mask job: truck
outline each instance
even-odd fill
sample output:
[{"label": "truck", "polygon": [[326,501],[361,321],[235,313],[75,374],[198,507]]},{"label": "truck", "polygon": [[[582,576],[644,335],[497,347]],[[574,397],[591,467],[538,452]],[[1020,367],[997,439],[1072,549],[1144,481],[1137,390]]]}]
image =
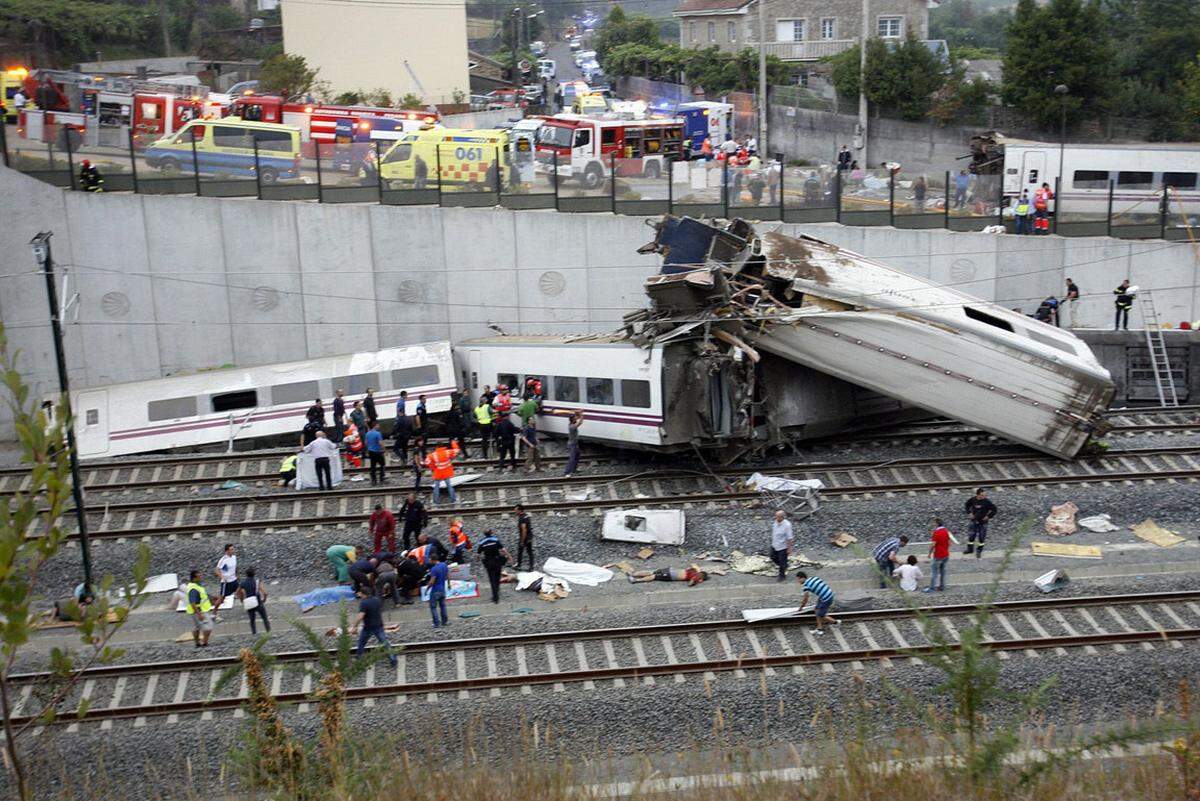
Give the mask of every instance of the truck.
[{"label": "truck", "polygon": [[683,121],[678,119],[636,120],[602,119],[570,114],[559,114],[544,120],[537,133],[537,150],[536,171],[560,182],[574,179],[587,189],[597,189],[611,174],[611,169],[616,158],[618,175],[657,178],[665,174],[671,161],[683,158]]},{"label": "truck", "polygon": [[675,115],[684,121],[685,152],[691,157],[699,156],[705,138],[709,139],[714,149],[729,138],[732,134],[733,104],[709,101],[697,101],[679,104],[675,110]]},{"label": "truck", "polygon": [[407,110],[362,106],[341,106],[317,103],[289,102],[278,96],[268,95],[245,94],[233,100],[227,113],[245,120],[293,125],[300,130],[302,147],[305,157],[315,157],[318,144],[332,144],[335,140],[338,120],[347,118],[364,119],[392,119],[400,121],[408,133],[439,123],[440,115],[434,110]]}]

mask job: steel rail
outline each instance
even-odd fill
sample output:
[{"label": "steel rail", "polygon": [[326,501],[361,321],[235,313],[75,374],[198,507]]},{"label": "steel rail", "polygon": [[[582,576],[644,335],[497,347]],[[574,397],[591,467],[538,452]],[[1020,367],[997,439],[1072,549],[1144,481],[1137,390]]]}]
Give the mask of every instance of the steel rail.
[{"label": "steel rail", "polygon": [[[405,654],[414,654],[505,647],[531,646],[554,643],[688,634],[779,626],[807,625],[812,618],[811,613],[803,613],[798,616],[750,622],[737,618],[605,628],[536,632],[488,637],[445,640],[427,640],[401,644]],[[986,607],[993,614],[1055,609],[1074,609],[1139,604],[1200,602],[1200,591],[1182,590],[1105,596],[1083,596],[1053,597],[994,602]],[[230,667],[240,662],[237,656],[221,656],[172,661],[95,666],[83,672],[83,679],[114,678],[173,672],[210,670]],[[976,614],[981,604],[959,603],[955,604],[840,611],[837,617],[845,623],[901,619],[923,615],[938,617]],[[298,662],[315,660],[321,653],[314,650],[278,652],[271,657],[276,662]],[[9,681],[17,685],[48,680],[52,674],[44,672],[10,674]]]},{"label": "steel rail", "polygon": [[[876,648],[841,651],[808,652],[788,655],[764,656],[742,656],[737,658],[673,664],[621,666],[546,673],[478,677],[426,682],[346,688],[346,700],[555,684],[574,684],[591,681],[618,679],[634,681],[650,677],[754,670],[919,657],[959,649],[957,643],[944,646],[929,645],[904,648]],[[1002,652],[1200,639],[1200,628],[1186,628],[1028,638],[1009,640],[986,640],[980,643],[986,650]],[[242,708],[247,700],[237,696],[122,707],[88,707],[79,715],[65,712],[54,719],[53,723],[73,723],[202,712]],[[300,691],[272,694],[277,704],[312,702],[312,694]],[[13,720],[14,726],[34,722],[34,718],[18,717]]]}]

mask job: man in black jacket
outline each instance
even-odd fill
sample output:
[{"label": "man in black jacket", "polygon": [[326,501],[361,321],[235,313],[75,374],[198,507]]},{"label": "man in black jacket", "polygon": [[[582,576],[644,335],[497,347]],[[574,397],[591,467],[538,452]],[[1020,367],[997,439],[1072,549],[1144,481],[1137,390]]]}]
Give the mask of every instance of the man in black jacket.
[{"label": "man in black jacket", "polygon": [[1130,290],[1130,282],[1127,278],[1112,292],[1115,296],[1115,312],[1114,331],[1123,328],[1128,331],[1128,321],[1129,311],[1133,305],[1134,295]]},{"label": "man in black jacket", "polygon": [[412,546],[410,542],[410,535],[413,539],[412,543],[417,542],[422,530],[428,519],[428,515],[424,505],[417,497],[415,493],[410,493],[397,514],[404,524],[402,537],[404,550],[409,550]]},{"label": "man in black jacket", "polygon": [[506,453],[509,458],[511,468],[515,470],[517,466],[516,453],[517,428],[512,421],[510,415],[503,415],[496,429],[495,437],[497,442],[499,455],[499,469],[503,469]]},{"label": "man in black jacket", "polygon": [[368,387],[363,401],[363,405],[367,418],[367,427],[368,429],[379,419],[373,395],[373,389]]},{"label": "man in black jacket", "polygon": [[987,497],[986,489],[978,487],[974,496],[966,501],[965,510],[971,519],[969,526],[969,541],[964,553],[970,555],[973,551],[977,558],[981,557],[987,536],[988,522],[997,514],[998,510],[994,503]]}]

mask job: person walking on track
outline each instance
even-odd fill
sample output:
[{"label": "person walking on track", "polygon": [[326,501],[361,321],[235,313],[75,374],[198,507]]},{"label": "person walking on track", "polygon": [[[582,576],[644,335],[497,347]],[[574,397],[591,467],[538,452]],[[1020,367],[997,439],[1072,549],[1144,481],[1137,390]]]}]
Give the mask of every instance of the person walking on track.
[{"label": "person walking on track", "polygon": [[989,499],[985,488],[978,488],[974,496],[965,502],[965,512],[970,516],[969,535],[969,541],[964,553],[968,555],[974,552],[977,558],[981,558],[988,532],[988,525],[991,519],[997,514],[998,510],[994,503]]}]

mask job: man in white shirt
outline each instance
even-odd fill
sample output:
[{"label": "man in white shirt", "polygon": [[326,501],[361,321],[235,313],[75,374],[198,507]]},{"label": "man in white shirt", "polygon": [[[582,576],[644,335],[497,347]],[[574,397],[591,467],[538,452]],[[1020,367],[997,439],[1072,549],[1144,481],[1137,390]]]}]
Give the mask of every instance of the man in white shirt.
[{"label": "man in white shirt", "polygon": [[898,578],[900,587],[903,591],[910,592],[915,592],[923,576],[922,572],[918,566],[918,560],[916,555],[909,555],[905,563],[896,568],[893,576]]},{"label": "man in white shirt", "polygon": [[339,453],[339,446],[328,439],[324,431],[317,431],[315,439],[303,448],[303,452],[314,456],[315,469],[320,490],[332,490],[331,459],[337,457]]},{"label": "man in white shirt", "polygon": [[736,153],[740,146],[735,137],[731,137],[721,144],[719,148],[728,155]]},{"label": "man in white shirt", "polygon": [[225,598],[234,596],[239,586],[237,576],[237,558],[234,552],[234,544],[226,544],[222,556],[217,563],[216,574],[220,582],[220,590],[214,607],[219,610]]},{"label": "man in white shirt", "polygon": [[13,97],[13,108],[18,109],[22,109],[26,105],[27,99],[25,95],[21,89],[18,89]]},{"label": "man in white shirt", "polygon": [[747,152],[754,155],[757,151],[757,140],[753,135],[747,138],[746,145]]},{"label": "man in white shirt", "polygon": [[778,565],[778,572],[777,583],[785,580],[788,560],[794,539],[793,527],[783,510],[776,510],[771,528],[772,559]]}]

